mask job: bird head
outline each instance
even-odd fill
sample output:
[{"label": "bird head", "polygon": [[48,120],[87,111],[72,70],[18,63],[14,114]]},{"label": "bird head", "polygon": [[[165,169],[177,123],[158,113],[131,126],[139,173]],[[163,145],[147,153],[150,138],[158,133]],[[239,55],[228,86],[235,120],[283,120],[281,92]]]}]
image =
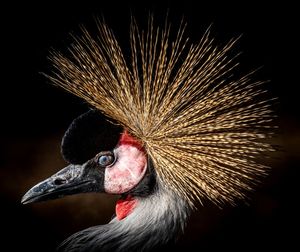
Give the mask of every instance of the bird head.
[{"label": "bird head", "polygon": [[[265,175],[268,168],[258,157],[274,150],[271,144],[263,140],[271,136],[270,125],[273,115],[261,81],[252,81],[252,73],[241,75],[234,72],[238,65],[232,51],[237,39],[230,40],[222,47],[215,45],[208,29],[198,43],[190,45],[185,37],[185,23],[181,24],[174,39],[170,36],[171,25],[166,21],[164,27],[154,27],[153,16],[149,17],[148,30],[140,30],[134,18],[130,28],[130,38],[131,58],[124,54],[113,32],[104,21],[98,22],[99,34],[96,39],[84,29],[81,37],[76,37],[69,49],[71,55],[67,56],[59,52],[53,52],[50,58],[54,66],[54,72],[48,77],[53,83],[82,98],[95,109],[74,120],[64,137],[62,143],[62,154],[70,165],[29,190],[23,198],[23,203],[27,203],[62,197],[66,195],[87,192],[103,192],[123,195],[122,199],[117,203],[117,216],[110,223],[99,228],[93,227],[75,234],[65,241],[65,251],[144,251],[159,243],[165,244],[175,237],[178,230],[182,230],[190,209],[204,197],[219,205],[225,202],[234,204],[236,199],[244,199],[247,191],[251,190],[258,179]],[[100,112],[106,115],[109,119],[101,117]]]},{"label": "bird head", "polygon": [[[47,179],[39,183],[30,189],[24,196],[22,200],[24,204],[59,198],[69,195],[81,193],[94,192],[101,192],[121,195],[129,201],[132,208],[135,205],[132,196],[147,194],[151,190],[151,186],[154,175],[148,168],[148,159],[142,144],[120,126],[111,122],[99,112],[95,110],[90,110],[73,121],[63,137],[61,149],[63,156],[69,165]],[[125,211],[122,207],[124,200],[118,201],[116,214],[118,219],[124,218],[132,209],[126,204]],[[139,184],[142,185],[140,189]]]}]

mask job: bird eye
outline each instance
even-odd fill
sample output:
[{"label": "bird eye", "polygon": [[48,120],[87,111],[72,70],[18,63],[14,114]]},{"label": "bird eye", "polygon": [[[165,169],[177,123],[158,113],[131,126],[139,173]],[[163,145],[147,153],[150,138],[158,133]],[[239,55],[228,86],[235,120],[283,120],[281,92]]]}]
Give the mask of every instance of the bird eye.
[{"label": "bird eye", "polygon": [[107,153],[100,155],[98,158],[98,164],[103,167],[106,167],[113,164],[115,160],[115,157],[114,157],[113,153]]}]

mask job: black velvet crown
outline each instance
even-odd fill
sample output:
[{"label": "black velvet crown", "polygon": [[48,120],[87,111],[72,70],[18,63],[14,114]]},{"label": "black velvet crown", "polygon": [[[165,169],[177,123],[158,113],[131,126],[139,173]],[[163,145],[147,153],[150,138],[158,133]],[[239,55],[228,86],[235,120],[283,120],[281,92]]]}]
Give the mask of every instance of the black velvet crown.
[{"label": "black velvet crown", "polygon": [[109,151],[113,150],[116,146],[122,132],[122,127],[116,124],[111,123],[106,117],[96,110],[90,110],[77,118],[73,120],[66,132],[62,140],[61,149],[62,154],[65,160],[73,164],[82,164],[93,157],[98,153],[102,151]]}]

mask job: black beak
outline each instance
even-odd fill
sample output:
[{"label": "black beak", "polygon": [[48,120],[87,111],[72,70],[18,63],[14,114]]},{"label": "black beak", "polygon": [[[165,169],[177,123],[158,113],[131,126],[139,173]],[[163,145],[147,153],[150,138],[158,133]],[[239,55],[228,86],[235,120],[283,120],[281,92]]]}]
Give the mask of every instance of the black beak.
[{"label": "black beak", "polygon": [[104,171],[90,167],[87,163],[82,165],[70,165],[66,167],[60,171],[49,178],[41,182],[30,189],[23,197],[20,203],[26,204],[34,202],[44,201],[63,197],[67,195],[90,192],[104,192],[104,186],[103,179],[104,175]]}]

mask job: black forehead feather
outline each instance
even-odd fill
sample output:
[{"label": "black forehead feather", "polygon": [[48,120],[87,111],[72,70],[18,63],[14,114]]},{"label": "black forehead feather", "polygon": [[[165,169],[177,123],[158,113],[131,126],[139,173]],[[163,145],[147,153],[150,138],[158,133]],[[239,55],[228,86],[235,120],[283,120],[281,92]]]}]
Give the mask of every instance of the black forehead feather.
[{"label": "black forehead feather", "polygon": [[122,131],[122,127],[111,123],[108,119],[99,112],[95,110],[91,110],[81,115],[73,121],[67,130],[62,140],[61,150],[63,156],[65,160],[73,164],[81,164],[85,162],[93,157],[98,153],[102,151],[108,151],[112,150],[117,145],[120,135]]}]

